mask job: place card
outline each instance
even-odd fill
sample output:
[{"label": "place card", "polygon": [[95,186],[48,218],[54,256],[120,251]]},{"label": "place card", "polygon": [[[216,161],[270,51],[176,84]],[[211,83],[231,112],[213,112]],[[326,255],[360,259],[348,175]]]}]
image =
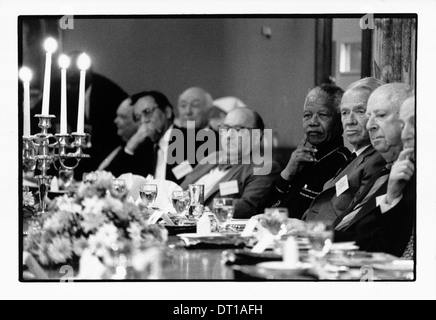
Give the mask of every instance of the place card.
[{"label": "place card", "polygon": [[251,252],[256,253],[262,253],[274,242],[275,238],[275,236],[269,232],[266,232],[260,239],[256,245],[252,248]]},{"label": "place card", "polygon": [[224,182],[219,184],[220,191],[220,195],[223,196],[238,194],[239,192],[238,180],[232,180],[232,181]]},{"label": "place card", "polygon": [[162,217],[163,212],[159,210],[156,210],[149,218],[147,221],[147,225],[149,225],[156,224],[158,220]]},{"label": "place card", "polygon": [[336,189],[336,196],[338,197],[347,190],[349,189],[348,176],[346,175],[340,179],[335,185]]},{"label": "place card", "polygon": [[211,234],[211,226],[210,219],[208,215],[209,214],[204,213],[201,217],[197,223],[197,225],[196,230],[198,235],[207,235]]},{"label": "place card", "polygon": [[252,235],[255,229],[258,224],[258,220],[254,218],[250,218],[245,227],[242,233],[241,232],[241,237],[248,237]]},{"label": "place card", "polygon": [[183,178],[193,171],[193,169],[190,163],[186,160],[174,168],[173,167],[172,171],[177,180],[179,180]]},{"label": "place card", "polygon": [[164,211],[161,216],[161,218],[165,221],[166,225],[170,225],[172,226],[176,225],[174,223]]}]

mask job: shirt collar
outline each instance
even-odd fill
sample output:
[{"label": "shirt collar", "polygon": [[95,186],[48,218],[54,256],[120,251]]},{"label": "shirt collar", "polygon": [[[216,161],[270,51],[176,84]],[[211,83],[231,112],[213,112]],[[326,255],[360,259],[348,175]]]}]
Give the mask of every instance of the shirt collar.
[{"label": "shirt collar", "polygon": [[367,146],[362,147],[359,149],[358,150],[354,149],[353,152],[357,154],[355,155],[358,156],[362,154],[370,145],[365,145]]},{"label": "shirt collar", "polygon": [[160,148],[164,148],[167,147],[171,137],[171,132],[174,126],[172,125],[170,125],[170,126],[165,133],[160,139],[158,144]]}]

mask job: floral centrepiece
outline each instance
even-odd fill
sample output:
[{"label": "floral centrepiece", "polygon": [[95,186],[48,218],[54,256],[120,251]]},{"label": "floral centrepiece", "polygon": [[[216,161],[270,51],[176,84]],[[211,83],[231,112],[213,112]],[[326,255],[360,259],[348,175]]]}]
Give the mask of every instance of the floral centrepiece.
[{"label": "floral centrepiece", "polygon": [[109,172],[99,171],[97,181],[92,184],[81,184],[74,196],[64,195],[49,201],[47,206],[48,212],[43,216],[39,217],[40,228],[32,230],[28,233],[24,243],[24,249],[34,255],[41,264],[46,266],[77,262],[82,255],[86,251],[96,257],[106,266],[111,265],[115,256],[123,253],[133,257],[148,248],[161,245],[167,242],[168,235],[167,230],[161,225],[147,225],[146,221],[141,215],[140,209],[133,203],[124,198],[118,199],[110,194],[111,182],[114,177]]}]

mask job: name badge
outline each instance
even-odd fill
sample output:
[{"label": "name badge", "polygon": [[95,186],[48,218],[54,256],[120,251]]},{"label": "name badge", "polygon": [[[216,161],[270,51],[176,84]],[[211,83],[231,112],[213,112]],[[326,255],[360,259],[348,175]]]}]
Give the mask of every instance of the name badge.
[{"label": "name badge", "polygon": [[221,196],[225,196],[229,195],[238,194],[239,192],[238,180],[233,180],[232,181],[220,183],[219,185],[220,191]]},{"label": "name badge", "polygon": [[193,171],[193,169],[190,163],[186,160],[174,168],[173,167],[172,171],[177,180],[179,180],[183,178]]},{"label": "name badge", "polygon": [[336,196],[338,197],[344,192],[349,189],[348,176],[346,175],[340,179],[335,185],[336,189]]}]

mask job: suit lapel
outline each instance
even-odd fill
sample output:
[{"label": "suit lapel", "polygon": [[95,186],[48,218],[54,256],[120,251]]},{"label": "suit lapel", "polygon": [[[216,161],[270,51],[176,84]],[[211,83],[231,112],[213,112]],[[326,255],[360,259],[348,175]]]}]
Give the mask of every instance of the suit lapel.
[{"label": "suit lapel", "polygon": [[380,187],[363,206],[353,219],[345,229],[346,230],[366,216],[374,209],[376,208],[376,199],[377,197],[386,193],[388,181],[384,182]]},{"label": "suit lapel", "polygon": [[327,182],[324,189],[329,189],[335,187],[336,183],[346,175],[347,175],[357,170],[360,165],[364,164],[364,160],[375,152],[375,149],[371,146],[369,146],[362,154],[354,159],[345,169],[340,172],[332,179]]}]

